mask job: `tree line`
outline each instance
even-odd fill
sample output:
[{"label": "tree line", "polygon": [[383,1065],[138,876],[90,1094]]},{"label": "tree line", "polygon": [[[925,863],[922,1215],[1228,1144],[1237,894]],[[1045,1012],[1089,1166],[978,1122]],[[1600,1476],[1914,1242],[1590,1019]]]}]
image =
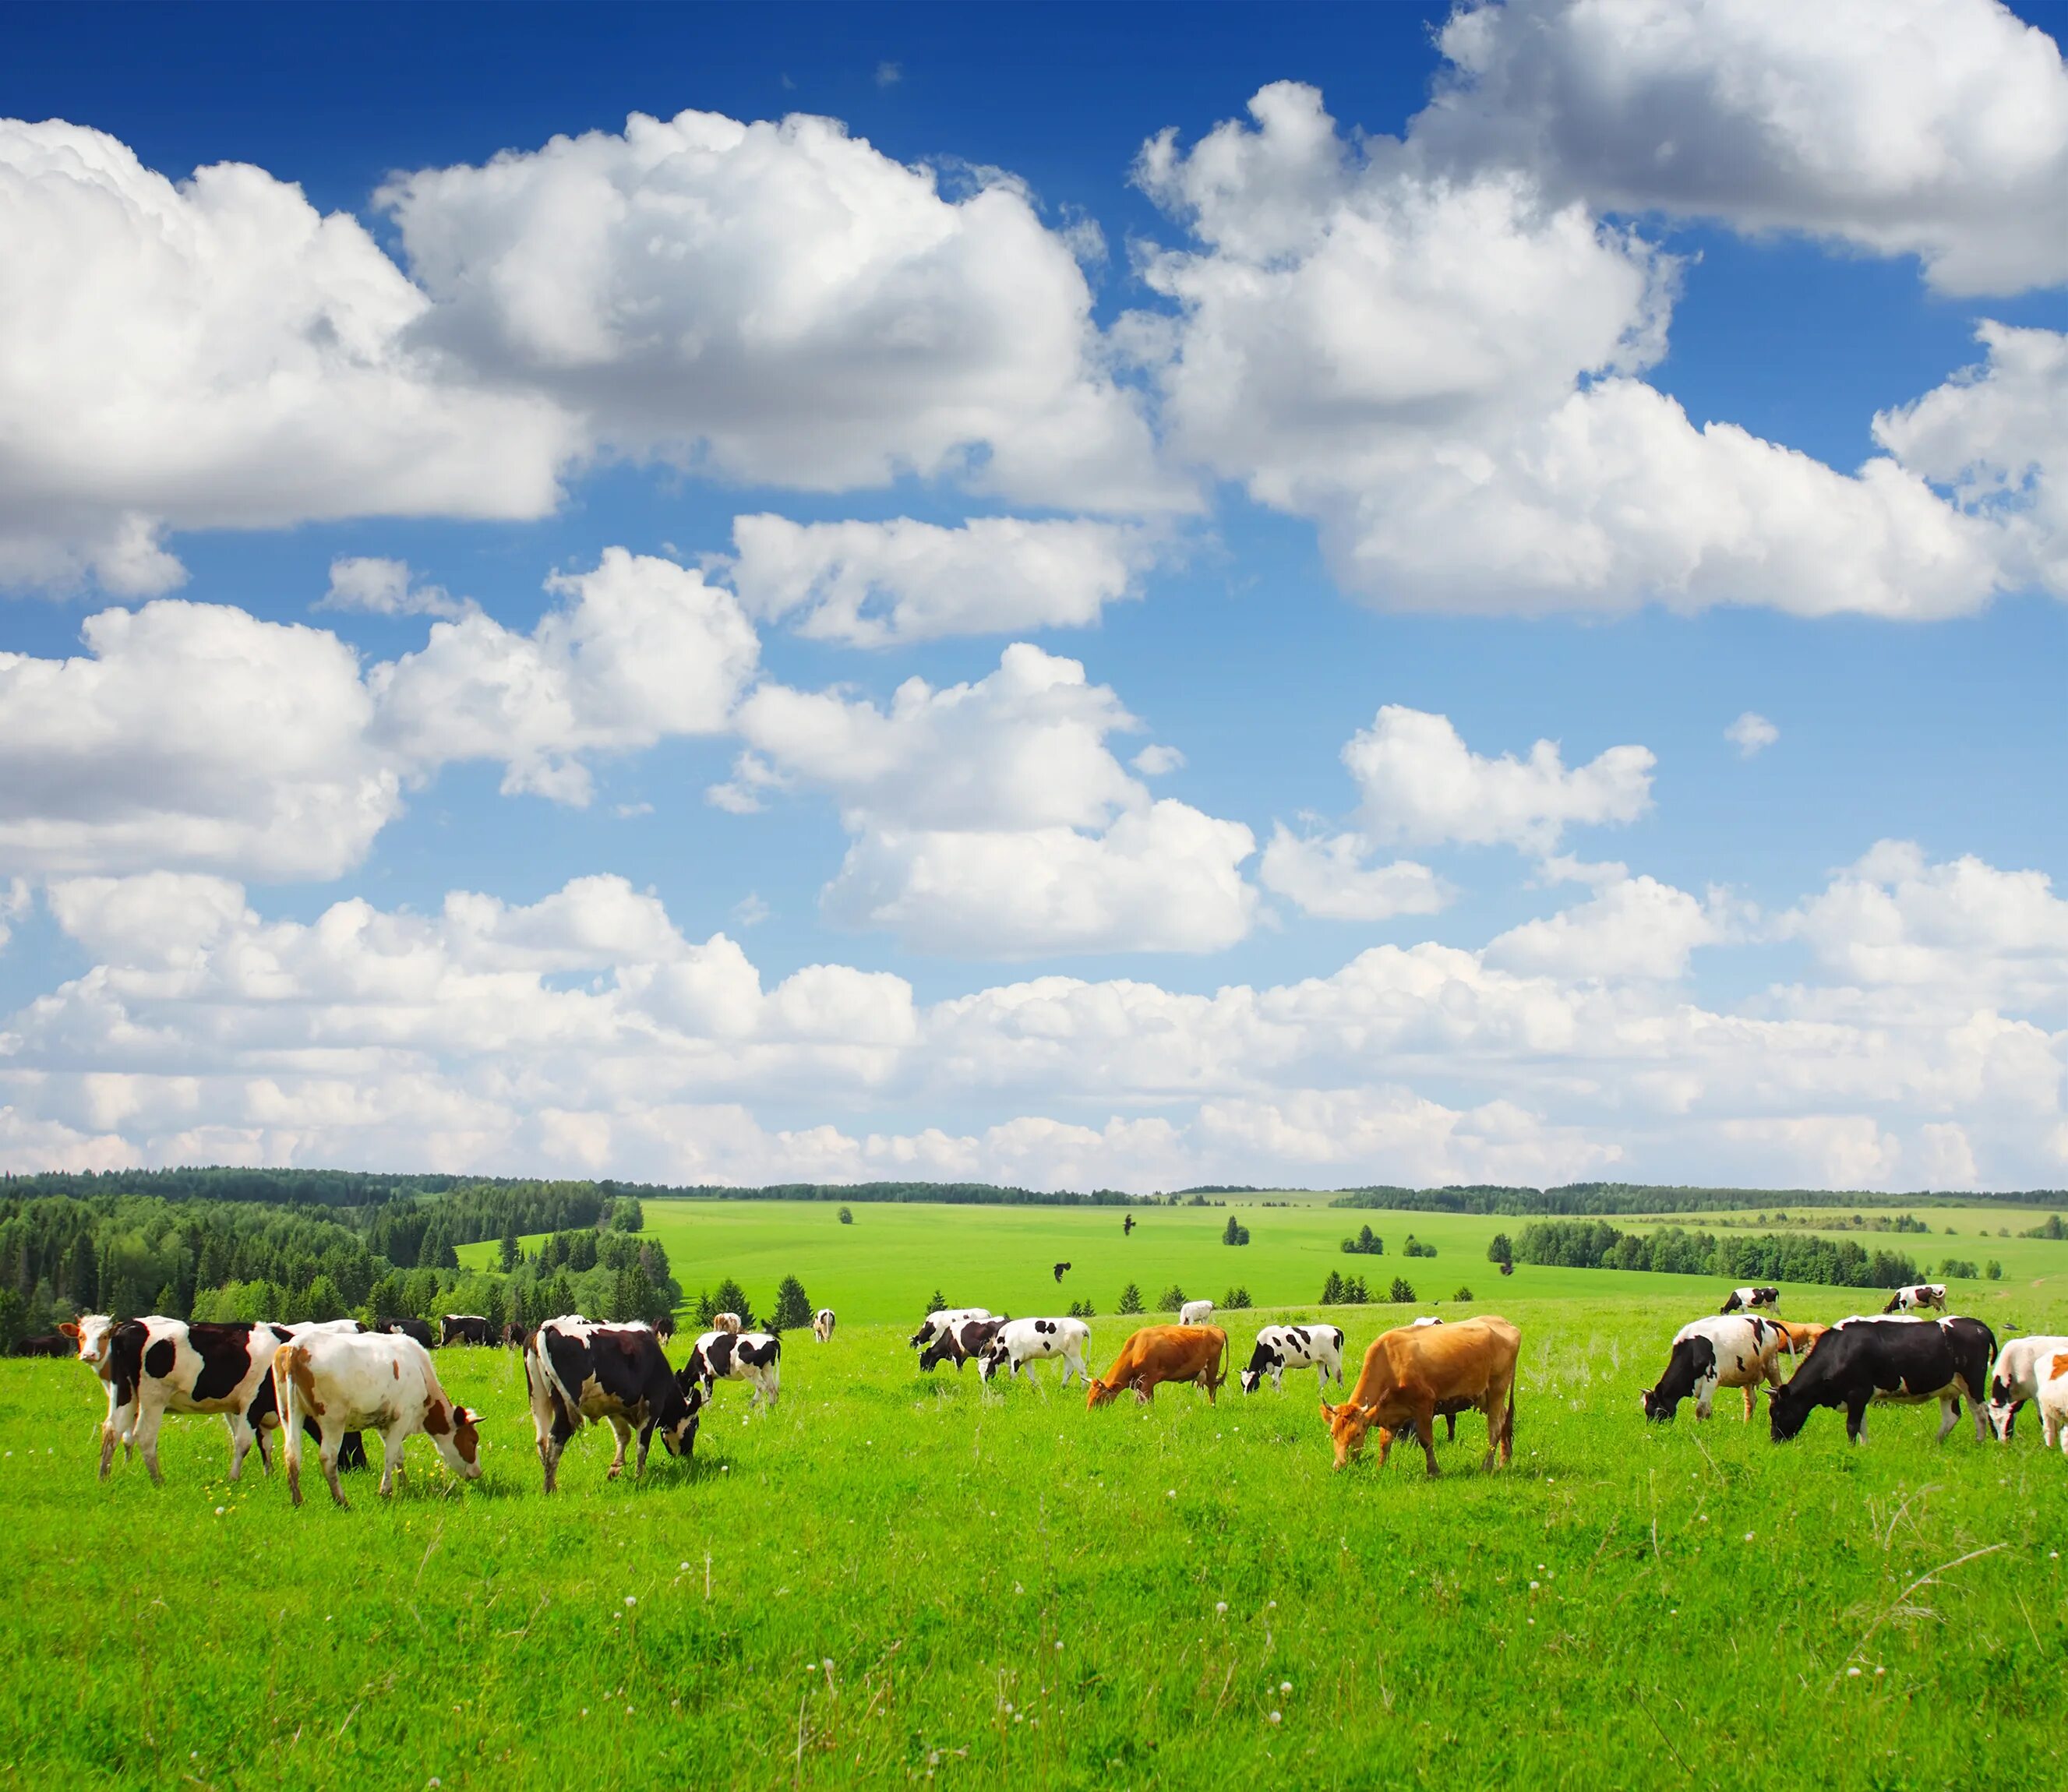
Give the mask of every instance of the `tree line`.
[{"label": "tree line", "polygon": [[1931,1204],[1962,1205],[1974,1203],[2042,1207],[2063,1204],[2063,1191],[2044,1189],[1978,1194],[1972,1191],[1891,1194],[1876,1191],[1725,1187],[1594,1183],[1582,1183],[1549,1188],[1497,1185],[1457,1185],[1420,1190],[1382,1185],[1345,1191],[1329,1202],[1332,1208],[1435,1212],[1471,1215],[1568,1216],[1618,1216],[1797,1207],[1826,1209]]},{"label": "tree line", "polygon": [[1830,1240],[1807,1235],[1721,1236],[1671,1226],[1644,1234],[1622,1232],[1602,1220],[1536,1221],[1522,1228],[1512,1253],[1517,1261],[1544,1266],[1626,1269],[1778,1282],[1786,1281],[1849,1287],[1895,1288],[1921,1281],[1918,1266],[1909,1255],[1878,1248],[1871,1252],[1855,1239]]}]

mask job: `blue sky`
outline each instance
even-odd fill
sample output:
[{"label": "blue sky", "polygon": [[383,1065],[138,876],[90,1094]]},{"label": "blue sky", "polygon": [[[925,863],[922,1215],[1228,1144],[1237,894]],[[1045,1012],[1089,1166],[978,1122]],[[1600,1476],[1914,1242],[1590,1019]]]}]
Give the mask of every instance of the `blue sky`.
[{"label": "blue sky", "polygon": [[58,9],[18,14],[0,88],[0,1158],[11,1167],[260,1160],[729,1180],[927,1174],[1070,1186],[1621,1178],[1899,1187],[2059,1185],[2068,1174],[2062,688],[2068,548],[2068,101],[2058,10],[1935,0],[1895,30],[1864,3],[1812,31],[1790,8],[1540,3],[1473,8],[1158,8]]}]

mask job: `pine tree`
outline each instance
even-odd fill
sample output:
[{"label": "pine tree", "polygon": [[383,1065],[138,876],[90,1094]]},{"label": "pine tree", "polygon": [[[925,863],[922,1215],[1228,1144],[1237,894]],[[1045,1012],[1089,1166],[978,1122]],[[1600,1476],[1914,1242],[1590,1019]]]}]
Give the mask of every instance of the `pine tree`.
[{"label": "pine tree", "polygon": [[930,1313],[948,1310],[948,1303],[946,1296],[938,1288],[930,1297],[927,1311]]},{"label": "pine tree", "polygon": [[1167,1287],[1159,1298],[1158,1306],[1159,1311],[1171,1312],[1180,1311],[1187,1301],[1187,1297],[1181,1285],[1173,1284]]},{"label": "pine tree", "polygon": [[506,1229],[499,1242],[499,1262],[501,1272],[505,1274],[511,1273],[517,1269],[521,1260],[521,1249],[519,1240],[514,1231]]},{"label": "pine tree", "polygon": [[1142,1298],[1138,1286],[1132,1281],[1124,1286],[1119,1295],[1116,1311],[1123,1315],[1141,1314],[1144,1310]]},{"label": "pine tree", "polygon": [[743,1330],[756,1330],[757,1322],[744,1289],[733,1277],[728,1277],[721,1281],[714,1293],[714,1312],[730,1312],[738,1315]]},{"label": "pine tree", "polygon": [[1321,1304],[1326,1305],[1345,1304],[1344,1280],[1338,1271],[1330,1270],[1320,1297]]},{"label": "pine tree", "polygon": [[1402,1278],[1395,1277],[1393,1281],[1388,1298],[1394,1304],[1413,1304],[1417,1297],[1412,1286]]},{"label": "pine tree", "polygon": [[813,1315],[804,1288],[795,1274],[785,1276],[778,1289],[771,1328],[778,1332],[810,1325]]}]

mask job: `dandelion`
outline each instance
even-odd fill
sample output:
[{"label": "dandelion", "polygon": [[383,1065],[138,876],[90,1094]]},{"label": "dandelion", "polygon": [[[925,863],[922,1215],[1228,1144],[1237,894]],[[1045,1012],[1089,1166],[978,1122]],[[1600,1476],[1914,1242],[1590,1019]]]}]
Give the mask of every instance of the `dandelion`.
[{"label": "dandelion", "polygon": [[1059,1639],[1054,1644],[1055,1650],[1058,1652],[1061,1652],[1064,1648],[1064,1643]]},{"label": "dandelion", "polygon": [[1861,1670],[1858,1667],[1855,1666],[1847,1668],[1847,1677],[1858,1677],[1861,1673]]},{"label": "dandelion", "polygon": [[1227,1603],[1224,1600],[1216,1602],[1215,1609],[1217,1615],[1224,1615],[1227,1610]]},{"label": "dandelion", "polygon": [[1273,1709],[1269,1713],[1269,1722],[1276,1725],[1281,1722],[1281,1712]]},{"label": "dandelion", "polygon": [[224,1516],[226,1509],[222,1505],[218,1505],[214,1509],[216,1516]]},{"label": "dandelion", "polygon": [[1292,1689],[1292,1683],[1288,1680],[1282,1680],[1279,1687],[1282,1696],[1288,1696]]},{"label": "dandelion", "polygon": [[1744,1542],[1750,1543],[1754,1541],[1755,1533],[1748,1531],[1744,1535]]},{"label": "dandelion", "polygon": [[1166,1492],[1166,1497],[1174,1499],[1175,1496],[1175,1489],[1170,1489]]},{"label": "dandelion", "polygon": [[1884,1666],[1877,1666],[1875,1671],[1875,1676],[1880,1676],[1885,1674],[1886,1670]]},{"label": "dandelion", "polygon": [[1540,1583],[1537,1580],[1532,1579],[1529,1583],[1529,1590],[1539,1590]]},{"label": "dandelion", "polygon": [[682,1561],[678,1565],[679,1570],[682,1572],[688,1572],[690,1564],[686,1561]]}]

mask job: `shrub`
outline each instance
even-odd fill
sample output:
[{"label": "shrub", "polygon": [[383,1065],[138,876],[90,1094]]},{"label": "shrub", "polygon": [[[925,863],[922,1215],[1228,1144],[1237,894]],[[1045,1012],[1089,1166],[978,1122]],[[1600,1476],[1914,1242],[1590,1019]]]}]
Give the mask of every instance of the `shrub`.
[{"label": "shrub", "polygon": [[779,1287],[773,1317],[770,1326],[776,1332],[810,1325],[813,1313],[802,1282],[793,1274],[785,1276]]},{"label": "shrub", "polygon": [[1089,1319],[1097,1316],[1095,1306],[1089,1299],[1073,1301],[1069,1309],[1069,1317]]},{"label": "shrub", "polygon": [[1942,1261],[1940,1273],[1942,1277],[1958,1279],[1976,1279],[1978,1275],[1977,1266],[1971,1261],[1948,1257]]},{"label": "shrub", "polygon": [[1994,1281],[2001,1280],[2003,1277],[2003,1269],[2001,1262],[1996,1260],[1989,1260],[1986,1265],[1985,1273],[1986,1279]]},{"label": "shrub", "polygon": [[1241,1224],[1235,1215],[1231,1212],[1223,1232],[1222,1241],[1226,1244],[1232,1246],[1247,1245],[1250,1241],[1249,1229]]},{"label": "shrub", "polygon": [[1341,1249],[1344,1253],[1384,1255],[1383,1237],[1375,1235],[1368,1224],[1362,1226],[1357,1236],[1341,1240]]},{"label": "shrub", "polygon": [[1232,1310],[1247,1309],[1253,1305],[1247,1286],[1238,1285],[1230,1288],[1224,1294],[1219,1304],[1223,1309]]},{"label": "shrub", "polygon": [[1409,1257],[1435,1257],[1438,1253],[1435,1246],[1419,1241],[1411,1232],[1408,1236],[1403,1248],[1403,1254]]},{"label": "shrub", "polygon": [[1452,1297],[1454,1301],[1460,1302],[1469,1302],[1476,1299],[1472,1291],[1468,1286],[1460,1286],[1455,1293]]},{"label": "shrub", "polygon": [[1394,1277],[1387,1299],[1393,1304],[1412,1304],[1416,1301],[1417,1296],[1412,1286],[1402,1278]]},{"label": "shrub", "polygon": [[1123,1315],[1141,1314],[1144,1310],[1143,1299],[1138,1285],[1130,1281],[1123,1288],[1119,1295],[1116,1311]]},{"label": "shrub", "polygon": [[1158,1310],[1166,1312],[1177,1312],[1186,1304],[1187,1297],[1180,1285],[1174,1284],[1166,1288],[1159,1297]]},{"label": "shrub", "polygon": [[843,1225],[851,1225],[853,1222],[853,1217],[851,1208],[844,1203],[837,1209],[837,1222]]}]

